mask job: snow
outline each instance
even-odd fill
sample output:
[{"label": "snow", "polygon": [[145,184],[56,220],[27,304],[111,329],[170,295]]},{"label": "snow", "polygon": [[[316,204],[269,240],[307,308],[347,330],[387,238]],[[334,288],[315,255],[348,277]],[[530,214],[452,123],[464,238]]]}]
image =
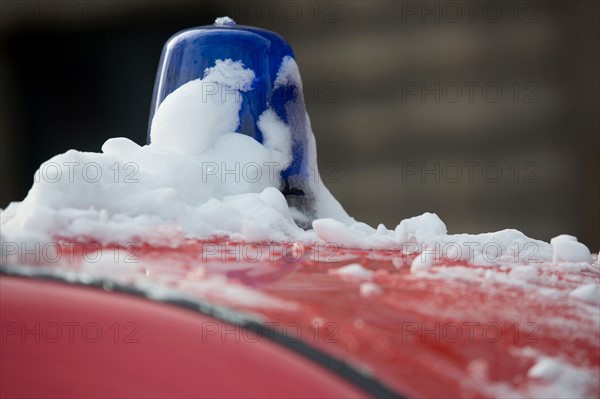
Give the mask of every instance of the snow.
[{"label": "snow", "polygon": [[547,380],[551,380],[557,377],[561,370],[561,362],[555,359],[549,358],[542,358],[529,369],[527,373],[528,377]]},{"label": "snow", "polygon": [[583,244],[577,241],[576,237],[568,235],[559,235],[551,240],[551,244],[553,249],[553,262],[581,262],[592,263],[592,256],[588,248]]},{"label": "snow", "polygon": [[312,225],[315,232],[319,238],[326,242],[334,242],[346,247],[355,248],[360,248],[364,249],[369,247],[368,237],[376,231],[369,226],[362,223],[356,223],[349,226],[337,220],[330,218],[316,219]]},{"label": "snow", "polygon": [[297,303],[283,300],[272,296],[263,292],[245,286],[241,284],[232,283],[225,276],[211,276],[206,278],[189,280],[190,279],[183,279],[178,283],[177,287],[197,295],[201,297],[218,301],[222,301],[229,304],[235,304],[258,308],[277,308],[295,312],[299,307]]},{"label": "snow", "polygon": [[285,56],[282,61],[282,65],[279,71],[273,84],[274,85],[274,89],[291,84],[297,86],[300,90],[302,87],[302,83],[299,70],[297,64],[293,58],[289,56]]},{"label": "snow", "polygon": [[215,19],[214,25],[219,26],[235,25],[236,23],[233,19],[227,16],[223,16],[225,17],[219,17]]},{"label": "snow", "polygon": [[428,236],[433,235],[442,236],[447,234],[447,230],[446,226],[440,218],[436,214],[430,213],[423,213],[425,214],[407,219],[400,222],[394,231],[400,240],[405,241],[412,237],[418,237],[422,238],[423,235]]},{"label": "snow", "polygon": [[564,241],[577,241],[577,238],[574,236],[566,234],[562,234],[560,235],[555,237],[550,240],[550,244],[553,245],[554,245],[559,242]]},{"label": "snow", "polygon": [[[552,261],[560,263],[579,262],[593,263],[590,251],[574,237],[565,235],[554,238],[551,244],[529,238],[519,231],[510,229],[486,234],[448,234],[446,225],[435,213],[428,213],[401,221],[393,230],[380,225],[375,229],[350,217],[317,176],[309,181],[309,189],[315,196],[315,216],[311,230],[305,231],[295,224],[294,217],[299,218],[298,210],[289,208],[280,190],[282,185],[280,174],[292,161],[292,132],[271,108],[259,116],[258,124],[263,134],[263,144],[237,132],[242,94],[253,89],[256,75],[239,61],[225,59],[206,69],[203,78],[188,82],[166,97],[156,112],[151,127],[151,144],[141,146],[126,138],[113,138],[105,142],[100,153],[70,150],[43,163],[36,173],[33,186],[24,200],[0,211],[2,231],[0,240],[7,243],[20,242],[42,245],[57,237],[73,240],[92,240],[104,243],[135,241],[175,247],[188,238],[201,239],[220,237],[248,241],[290,241],[308,244],[329,242],[342,247],[362,249],[394,249],[417,257],[411,264],[411,272],[424,272],[449,261],[461,261],[481,266],[499,266],[503,264],[527,264]],[[292,57],[284,57],[274,87],[302,84],[297,64]],[[308,165],[316,165],[317,153],[309,118],[305,115],[308,132]],[[3,263],[8,262],[8,255],[1,258]]]},{"label": "snow", "polygon": [[370,280],[373,278],[374,272],[370,270],[363,267],[362,265],[354,263],[339,268],[327,270],[329,274],[339,276],[344,279],[351,280]]},{"label": "snow", "polygon": [[189,155],[202,154],[214,143],[219,136],[236,131],[239,121],[234,115],[238,114],[242,104],[241,92],[245,92],[249,90],[255,75],[252,70],[245,69],[241,62],[234,62],[229,59],[224,61],[217,61],[215,67],[207,68],[203,79],[193,80],[183,85],[166,97],[158,109],[152,121],[151,134],[151,141],[154,147],[174,150]]},{"label": "snow", "polygon": [[382,294],[383,292],[382,288],[377,284],[372,282],[364,282],[360,284],[359,289],[360,295],[366,298],[376,297]]},{"label": "snow", "polygon": [[[403,220],[392,230],[380,224],[376,229],[350,217],[317,176],[310,181],[310,189],[315,196],[316,218],[307,232],[294,223],[297,210],[289,209],[281,190],[281,173],[292,161],[292,135],[290,127],[270,108],[260,115],[258,124],[263,134],[263,143],[237,133],[242,94],[253,89],[255,74],[238,60],[218,60],[201,78],[187,83],[168,96],[159,107],[152,122],[150,145],[141,146],[124,137],[107,140],[99,153],[70,150],[43,163],[35,174],[33,186],[23,202],[14,202],[0,212],[0,264],[51,264],[57,257],[56,238],[101,243],[147,243],[151,245],[177,247],[189,239],[224,237],[237,242],[259,242],[330,243],[347,248],[396,250],[409,260],[393,259],[396,269],[410,263],[410,279],[462,279],[481,284],[501,283],[514,285],[554,300],[563,300],[595,314],[600,303],[600,288],[597,282],[597,261],[586,246],[570,235],[559,235],[548,243],[530,238],[519,231],[511,229],[481,234],[449,234],[446,224],[433,212]],[[298,304],[279,301],[271,296],[220,277],[207,276],[203,265],[177,283],[179,287],[201,296],[255,307],[278,307],[294,311]],[[558,358],[538,356],[526,375],[542,383],[531,397],[583,396],[585,386],[590,386],[590,374]],[[87,255],[91,260],[80,265],[83,273],[114,278],[137,270],[139,263],[126,261],[131,253],[122,247]],[[375,282],[377,274],[359,263],[328,269],[330,276],[355,283],[362,298],[373,298],[383,294],[383,288]],[[293,58],[285,57],[273,86],[302,85],[298,68]],[[316,165],[317,153],[309,118],[305,115],[308,132],[308,165]],[[486,380],[488,364],[471,362],[468,369],[473,378]],[[485,385],[507,397],[505,387],[488,380]],[[568,285],[557,278],[560,271],[572,271]],[[489,268],[475,268],[451,263],[460,262]],[[224,18],[221,24],[226,25],[233,22]],[[154,288],[155,295],[167,295]]]},{"label": "snow", "polygon": [[435,213],[426,213],[422,215],[404,220],[393,230],[388,230],[382,225],[375,229],[363,223],[355,222],[349,225],[333,219],[322,219],[313,221],[313,227],[317,236],[327,242],[334,242],[344,247],[364,249],[400,249],[409,254],[427,254],[428,259],[421,259],[421,267],[415,264],[415,268],[426,269],[433,264],[446,261],[461,261],[484,266],[497,266],[503,263],[521,263],[547,261],[552,260],[552,247],[547,243],[529,238],[517,230],[509,229],[492,233],[476,234],[447,234],[445,224]]},{"label": "snow", "polygon": [[410,269],[411,273],[416,273],[426,271],[430,269],[433,265],[433,256],[427,256],[427,251],[415,257],[411,264]]},{"label": "snow", "polygon": [[597,284],[592,283],[583,285],[573,290],[569,293],[569,296],[578,300],[599,306],[600,306],[600,286]]},{"label": "snow", "polygon": [[[291,146],[289,129],[270,108],[260,116],[259,123],[264,135],[263,144],[247,136],[236,133],[240,103],[235,95],[250,88],[254,74],[239,62],[225,60],[206,70],[204,79],[187,83],[167,97],[158,109],[152,124],[152,145],[140,146],[126,138],[109,139],[102,147],[102,153],[91,153],[72,150],[56,156],[43,164],[36,174],[35,183],[24,201],[12,204],[2,212],[2,235],[11,240],[28,232],[42,243],[55,236],[73,239],[94,239],[103,243],[135,241],[176,245],[184,237],[204,238],[218,235],[250,240],[289,240],[304,235],[304,231],[295,225],[285,200],[279,189],[281,182],[280,173],[291,162]],[[347,217],[340,206],[338,212]]]},{"label": "snow", "polygon": [[586,387],[597,385],[597,375],[584,368],[577,367],[559,358],[542,356],[539,356],[535,364],[528,370],[527,375],[530,378],[537,379],[540,384],[532,385],[530,389],[530,396],[537,398],[583,398],[587,397]]}]

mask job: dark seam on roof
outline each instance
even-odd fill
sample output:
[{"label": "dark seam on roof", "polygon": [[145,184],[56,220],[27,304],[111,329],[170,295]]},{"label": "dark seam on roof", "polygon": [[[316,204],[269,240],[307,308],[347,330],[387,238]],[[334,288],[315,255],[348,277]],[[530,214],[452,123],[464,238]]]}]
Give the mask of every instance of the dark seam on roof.
[{"label": "dark seam on roof", "polygon": [[265,326],[256,320],[254,316],[184,294],[180,292],[178,298],[167,297],[163,298],[153,297],[151,291],[101,278],[84,279],[80,278],[71,279],[67,278],[68,271],[61,273],[54,271],[42,270],[34,267],[12,266],[0,266],[0,275],[40,279],[78,286],[85,286],[109,292],[117,292],[147,299],[155,302],[168,304],[196,312],[230,324],[243,328],[270,340],[314,362],[350,383],[364,392],[376,398],[391,398],[406,399],[406,397],[398,394],[374,377],[362,372],[354,366],[342,360],[324,352],[279,330]]}]

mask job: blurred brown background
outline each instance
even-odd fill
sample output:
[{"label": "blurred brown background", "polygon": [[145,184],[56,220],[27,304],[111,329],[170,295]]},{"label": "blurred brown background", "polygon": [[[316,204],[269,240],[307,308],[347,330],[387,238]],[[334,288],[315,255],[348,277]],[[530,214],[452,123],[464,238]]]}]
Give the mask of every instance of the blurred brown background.
[{"label": "blurred brown background", "polygon": [[560,233],[574,234],[595,253],[600,248],[599,183],[599,10],[597,1],[469,2],[407,1],[75,1],[0,1],[0,93],[1,171],[0,208],[25,196],[39,163],[71,148],[97,152],[108,137],[126,136],[141,144],[145,142],[151,95],[161,47],[171,34],[185,28],[212,23],[217,16],[228,15],[240,23],[276,30],[292,43],[303,78],[305,99],[317,140],[323,177],[331,191],[354,217],[374,225],[382,221],[390,229],[402,219],[428,211],[437,212],[452,232],[483,232],[515,227],[530,236],[546,240]]}]

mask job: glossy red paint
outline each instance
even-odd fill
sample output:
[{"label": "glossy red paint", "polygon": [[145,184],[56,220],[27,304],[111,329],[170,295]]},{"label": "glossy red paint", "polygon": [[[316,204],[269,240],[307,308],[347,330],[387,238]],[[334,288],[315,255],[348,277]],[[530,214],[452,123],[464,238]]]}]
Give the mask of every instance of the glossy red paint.
[{"label": "glossy red paint", "polygon": [[[60,260],[44,267],[57,271],[63,270],[137,286],[150,283],[234,309],[259,315],[268,326],[335,358],[342,359],[371,374],[392,390],[408,397],[546,397],[564,388],[570,396],[597,397],[600,391],[600,349],[597,307],[569,298],[568,293],[581,285],[600,282],[598,265],[580,266],[537,263],[499,267],[485,267],[438,259],[430,271],[422,274],[411,273],[409,269],[415,254],[407,255],[399,251],[366,251],[329,247],[308,247],[294,243],[245,243],[222,241],[201,242],[192,240],[176,248],[141,246],[122,247],[63,242]],[[278,383],[285,380],[286,361],[254,364],[244,357],[241,368],[231,369],[233,362],[223,364],[219,374],[210,374],[210,379],[232,381],[229,376],[247,372],[255,377],[241,377],[250,385],[274,368],[285,375],[266,380],[274,396],[304,396]],[[528,375],[528,370],[541,358],[557,359],[577,374],[578,386],[565,386],[560,380],[564,372],[550,379],[541,379]],[[360,293],[361,280],[342,278],[330,270],[356,262],[373,272],[371,280],[382,289],[379,295],[365,296]],[[115,318],[110,303],[121,294],[97,294],[79,310],[97,309],[94,317]],[[182,341],[180,356],[214,360],[219,354],[195,355],[207,349]],[[235,331],[228,336],[226,326],[218,324],[209,332],[210,338],[228,343],[235,339]],[[182,312],[160,304],[147,304],[165,317]],[[327,385],[332,377],[315,363],[313,372]],[[209,381],[215,393],[229,392],[229,383]],[[43,363],[49,369],[58,353],[45,353]],[[141,357],[151,368],[160,364],[147,353]],[[147,372],[150,381],[173,370]],[[165,338],[153,345],[154,351],[164,344],[168,350],[171,341]],[[62,314],[64,303],[53,308],[48,317]],[[254,339],[237,330],[240,340],[249,343]],[[180,337],[183,331],[164,331],[168,337]],[[185,385],[186,377],[174,385],[162,386],[165,392],[179,384]],[[189,367],[203,367],[198,359],[182,372],[189,371]],[[300,388],[310,389],[323,387],[320,383]],[[23,361],[22,379],[30,361]],[[105,353],[95,352],[87,355],[92,359]],[[168,358],[172,367],[179,355]],[[78,288],[81,295],[92,288]],[[69,384],[64,378],[55,385]],[[276,346],[268,341],[263,346]],[[241,396],[254,396],[245,391]],[[126,375],[132,371],[118,370]]]},{"label": "glossy red paint", "polygon": [[0,396],[7,398],[28,397],[97,398],[272,397],[364,397],[364,394],[342,379],[281,346],[265,341],[250,342],[243,339],[236,342],[234,334],[223,342],[218,335],[206,335],[206,326],[215,326],[215,320],[191,311],[118,293],[108,293],[97,289],[40,280],[1,276],[0,281],[2,334],[0,364]]}]

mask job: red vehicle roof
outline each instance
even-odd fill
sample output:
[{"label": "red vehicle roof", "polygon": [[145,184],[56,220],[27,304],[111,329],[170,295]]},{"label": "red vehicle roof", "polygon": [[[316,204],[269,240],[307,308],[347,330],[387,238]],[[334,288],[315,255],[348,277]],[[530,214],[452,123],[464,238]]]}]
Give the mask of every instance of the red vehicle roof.
[{"label": "red vehicle roof", "polygon": [[[600,281],[598,264],[539,264],[486,267],[439,260],[427,273],[410,273],[411,257],[396,251],[367,251],[268,243],[256,244],[221,241],[191,242],[179,248],[117,247],[62,242],[57,261],[43,265],[7,266],[2,269],[2,370],[2,396],[41,394],[44,386],[78,396],[142,395],[142,375],[158,397],[169,389],[194,396],[297,396],[308,397],[387,396],[426,397],[499,397],[598,396],[600,392],[600,340],[598,306],[568,295],[575,288]],[[22,326],[17,321],[49,323],[57,317],[107,322],[130,323],[129,329],[139,328],[140,345],[94,345],[94,349],[69,346],[71,359],[61,356],[64,346],[34,344],[26,334],[24,346],[21,342]],[[336,273],[341,266],[360,264],[364,273]],[[127,298],[108,289],[137,294],[162,304]],[[84,287],[70,288],[38,280],[45,277]],[[68,381],[52,379],[66,372],[69,366],[75,378]],[[10,275],[34,277],[27,281]],[[151,345],[154,356],[145,353]],[[164,383],[166,374],[172,383]]]}]

